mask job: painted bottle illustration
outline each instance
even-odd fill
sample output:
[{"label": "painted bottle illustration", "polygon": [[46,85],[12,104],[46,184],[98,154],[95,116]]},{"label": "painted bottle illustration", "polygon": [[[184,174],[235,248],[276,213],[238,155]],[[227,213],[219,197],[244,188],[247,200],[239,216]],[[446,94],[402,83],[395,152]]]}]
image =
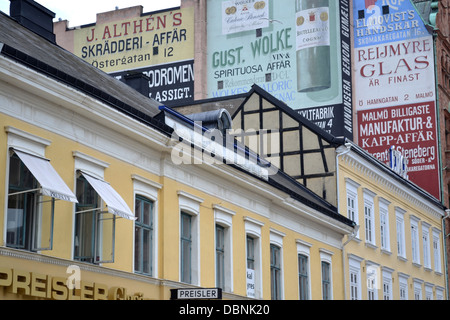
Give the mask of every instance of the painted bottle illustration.
[{"label": "painted bottle illustration", "polygon": [[324,90],[331,87],[330,43],[330,25],[329,0],[296,0],[296,52],[297,74],[297,92],[312,92]]}]

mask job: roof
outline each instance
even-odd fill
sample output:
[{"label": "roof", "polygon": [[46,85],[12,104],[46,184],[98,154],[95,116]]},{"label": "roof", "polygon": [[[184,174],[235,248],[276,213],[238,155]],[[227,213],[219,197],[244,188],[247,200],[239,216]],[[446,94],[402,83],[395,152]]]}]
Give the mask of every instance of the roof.
[{"label": "roof", "polygon": [[130,116],[160,129],[171,132],[167,126],[152,118],[160,112],[158,108],[160,104],[156,101],[144,96],[126,84],[92,66],[80,58],[68,51],[22,26],[15,20],[2,12],[0,12],[0,54],[23,64],[32,69],[45,74],[54,79],[75,88],[84,93],[102,101],[114,108],[118,109]]}]

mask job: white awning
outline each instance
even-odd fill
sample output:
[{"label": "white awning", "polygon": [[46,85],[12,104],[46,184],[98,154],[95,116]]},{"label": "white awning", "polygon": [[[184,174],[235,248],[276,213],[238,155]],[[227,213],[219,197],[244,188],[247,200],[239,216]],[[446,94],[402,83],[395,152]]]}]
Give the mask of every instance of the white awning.
[{"label": "white awning", "polygon": [[120,195],[112,188],[108,182],[101,180],[83,172],[81,172],[91,186],[92,186],[106,204],[110,212],[118,216],[131,220],[135,220],[136,218],[126,203]]},{"label": "white awning", "polygon": [[77,203],[78,202],[76,197],[50,163],[48,159],[41,158],[24,152],[13,149],[17,155],[40,184],[41,190],[44,195],[63,200]]}]

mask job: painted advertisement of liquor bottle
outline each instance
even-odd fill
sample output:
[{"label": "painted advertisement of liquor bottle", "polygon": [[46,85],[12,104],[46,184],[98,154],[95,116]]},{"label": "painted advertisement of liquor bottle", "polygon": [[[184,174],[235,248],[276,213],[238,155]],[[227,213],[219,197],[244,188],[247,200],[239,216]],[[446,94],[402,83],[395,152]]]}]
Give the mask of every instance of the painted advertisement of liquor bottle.
[{"label": "painted advertisement of liquor bottle", "polygon": [[297,92],[312,92],[324,90],[331,87],[330,39],[330,19],[329,0],[296,0],[296,53],[297,75]]}]

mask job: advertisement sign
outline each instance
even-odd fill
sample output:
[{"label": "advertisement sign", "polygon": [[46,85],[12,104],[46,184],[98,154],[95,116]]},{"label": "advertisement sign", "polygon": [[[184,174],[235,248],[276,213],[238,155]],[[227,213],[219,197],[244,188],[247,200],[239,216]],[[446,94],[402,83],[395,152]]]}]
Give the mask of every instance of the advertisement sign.
[{"label": "advertisement sign", "polygon": [[250,1],[235,0],[231,1],[226,1],[222,2],[222,12],[226,12],[222,16],[222,34],[230,34],[244,31],[253,30],[260,28],[264,28],[269,26],[269,15],[268,6],[266,5],[266,1]]},{"label": "advertisement sign", "polygon": [[[208,0],[207,5],[208,60],[207,85],[209,98],[220,97],[244,93],[248,92],[254,83],[275,97],[303,115],[330,133],[353,139],[352,120],[351,68],[349,24],[349,1],[309,0],[266,0],[224,1]],[[317,108],[334,112],[313,111]]]},{"label": "advertisement sign", "polygon": [[420,103],[368,110],[358,111],[357,115],[359,138],[359,145],[381,161],[385,163],[389,164],[390,160],[390,148],[393,147],[398,151],[407,159],[408,164],[407,173],[408,179],[418,185],[438,199],[440,198],[439,175],[439,151],[437,141],[436,118],[435,102],[429,102],[427,103]]},{"label": "advertisement sign", "polygon": [[[149,97],[166,105],[169,106],[173,103],[189,102],[194,100],[194,60],[185,61],[160,65],[139,69],[133,70],[133,72],[143,73],[148,79],[149,93]],[[124,72],[112,73],[111,75],[120,80],[130,72],[125,70]]]},{"label": "advertisement sign", "polygon": [[193,72],[194,50],[194,8],[184,8],[180,9],[160,11],[126,19],[119,20],[115,17],[108,19],[103,19],[108,22],[99,24],[84,26],[74,30],[74,53],[95,67],[103,71],[119,77],[128,73],[144,72],[149,78],[150,97],[161,102],[173,101],[193,100],[193,85],[194,77]]},{"label": "advertisement sign", "polygon": [[247,296],[253,298],[255,298],[255,271],[252,269],[247,268],[246,276],[247,282]]},{"label": "advertisement sign", "polygon": [[440,194],[436,106],[434,52],[432,35],[428,32],[420,16],[410,0],[354,0],[354,61],[355,101],[358,124],[358,144],[385,163],[389,163],[388,152],[393,147],[408,160],[408,178],[440,200]]}]

